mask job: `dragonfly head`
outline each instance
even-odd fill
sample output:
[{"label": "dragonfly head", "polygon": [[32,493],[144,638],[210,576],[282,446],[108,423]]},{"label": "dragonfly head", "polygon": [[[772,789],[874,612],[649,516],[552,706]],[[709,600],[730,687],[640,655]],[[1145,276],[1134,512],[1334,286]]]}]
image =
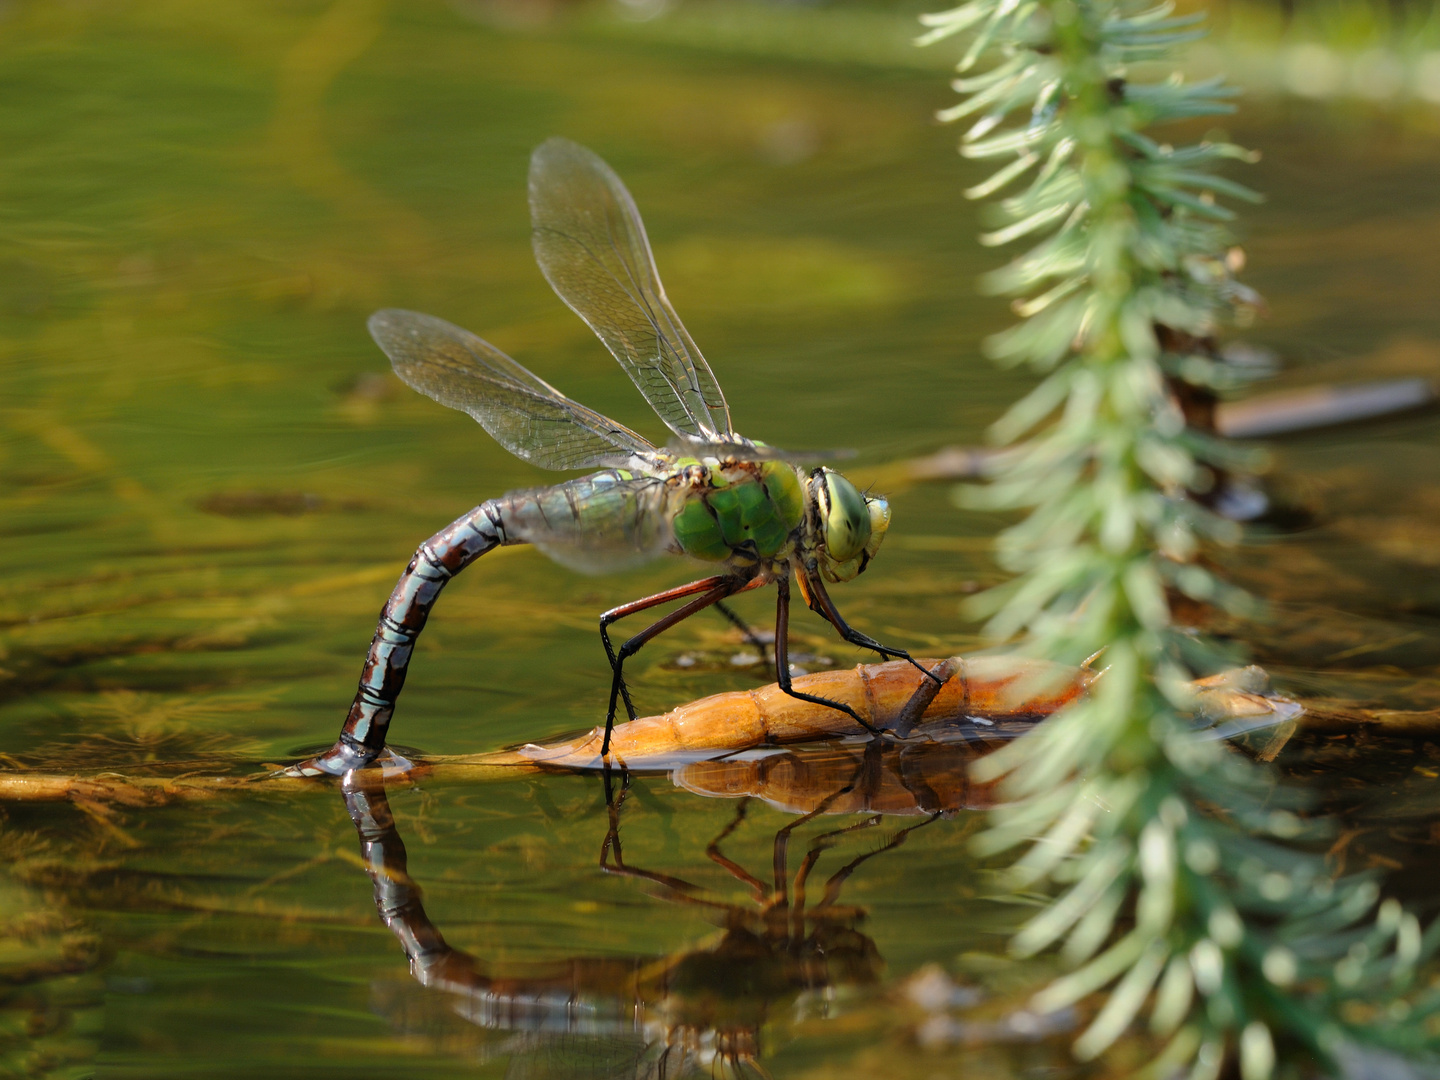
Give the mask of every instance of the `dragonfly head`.
[{"label": "dragonfly head", "polygon": [[850,580],[861,574],[878,550],[890,523],[890,508],[884,497],[863,495],[844,475],[822,466],[811,474],[809,485],[811,501],[816,510],[820,543],[816,546],[822,577],[836,583]]}]

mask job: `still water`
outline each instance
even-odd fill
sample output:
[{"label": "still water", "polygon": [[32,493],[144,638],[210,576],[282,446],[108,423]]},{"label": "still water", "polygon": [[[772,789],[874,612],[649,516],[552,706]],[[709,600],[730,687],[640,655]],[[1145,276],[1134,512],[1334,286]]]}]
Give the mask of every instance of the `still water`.
[{"label": "still water", "polygon": [[[0,762],[45,771],[251,772],[329,744],[348,705],[376,612],[416,543],[485,497],[554,479],[510,457],[469,420],[404,389],[363,329],[381,305],[424,309],[483,334],[572,396],[658,439],[661,427],[593,336],[549,291],[530,257],[524,182],[530,149],[554,133],[592,145],[625,177],[643,211],[670,294],[718,374],[741,432],[779,445],[856,447],[851,476],[889,486],[895,521],[877,563],[835,598],[859,629],[932,656],[977,646],[960,600],[996,577],[985,547],[999,520],[955,508],[945,486],[903,486],[892,463],[982,434],[1027,378],[985,364],[979,343],[1007,322],[1003,303],[976,297],[975,278],[1000,257],[973,244],[982,216],[959,192],[979,177],[929,116],[950,99],[941,72],[707,50],[607,21],[514,23],[514,12],[471,5],[346,0],[330,5],[11,4],[0,26]],[[180,807],[7,805],[0,823],[0,1075],[53,1076],[636,1076],[762,1068],[777,1077],[1015,1075],[1063,1063],[1064,1034],[1032,1044],[1001,1021],[1036,975],[996,959],[1024,906],[998,896],[964,841],[980,824],[965,795],[903,797],[911,766],[831,752],[768,770],[630,779],[528,774],[486,783],[231,798]],[[1230,132],[1266,155],[1246,176],[1270,201],[1246,215],[1247,276],[1272,306],[1250,336],[1290,360],[1286,384],[1435,372],[1439,145],[1430,118],[1271,104],[1236,121]],[[1293,440],[1274,449],[1275,484],[1317,516],[1305,532],[1254,536],[1223,561],[1270,604],[1269,622],[1223,625],[1292,692],[1406,709],[1440,706],[1440,421],[1424,416]],[[597,611],[686,579],[678,562],[596,579],[569,573],[525,548],[490,554],[449,588],[423,638],[391,736],[431,754],[484,750],[588,727],[602,719],[609,674],[594,630]],[[1338,776],[1352,815],[1336,860],[1397,870],[1397,888],[1421,904],[1437,806],[1430,749],[1408,745],[1358,762],[1351,747],[1314,749],[1307,762]],[[641,712],[764,681],[736,633],[715,617],[685,623],[631,663]],[[901,779],[894,813],[877,817],[835,798],[861,769]],[[793,646],[814,667],[866,660],[802,615]],[[763,623],[765,599],[735,603]],[[757,901],[782,881],[784,904]]]}]

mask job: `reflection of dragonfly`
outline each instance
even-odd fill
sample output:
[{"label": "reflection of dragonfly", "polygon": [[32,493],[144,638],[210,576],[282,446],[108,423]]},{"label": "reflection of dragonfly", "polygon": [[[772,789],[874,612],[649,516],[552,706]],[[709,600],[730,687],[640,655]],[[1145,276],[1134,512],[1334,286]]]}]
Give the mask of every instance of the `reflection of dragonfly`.
[{"label": "reflection of dragonfly", "polygon": [[[499,1052],[512,1054],[506,1077],[671,1080],[698,1075],[764,1078],[758,1039],[768,1018],[807,1008],[824,1010],[834,987],[876,984],[884,965],[873,940],[859,930],[867,911],[840,902],[844,885],[863,863],[903,844],[911,832],[961,808],[986,802],[988,792],[970,789],[964,776],[979,752],[964,745],[924,743],[901,747],[874,739],[862,747],[835,747],[805,754],[779,754],[762,773],[745,762],[718,762],[686,787],[701,785],[805,806],[807,810],[774,833],[771,881],[763,880],[726,855],[720,846],[744,823],[752,800],[742,798],[731,821],[706,847],[706,855],[753,893],[753,904],[723,899],[680,877],[629,865],[621,854],[621,819],[630,779],[616,792],[605,775],[610,824],[599,857],[602,869],[657,885],[659,899],[703,909],[724,928],[718,939],[659,958],[590,955],[505,971],[449,945],[425,912],[419,887],[408,875],[406,852],[387,802],[381,778],[373,771],[355,773],[344,782],[346,805],[358,831],[379,914],[406,950],[412,975],[430,990],[450,993],[454,1012],[480,1027],[512,1033]],[[854,834],[875,829],[891,814],[921,818],[835,869],[817,890],[810,880],[824,852]],[[801,826],[829,814],[863,815],[811,838],[798,866],[792,868],[789,847]]]},{"label": "reflection of dragonfly", "polygon": [[[640,215],[623,183],[599,157],[573,142],[551,138],[532,157],[529,186],[535,256],[555,292],[597,333],[678,441],[660,449],[633,431],[571,400],[480,338],[432,316],[397,310],[379,311],[368,322],[372,334],[406,384],[448,406],[468,412],[505,448],[530,463],[549,469],[602,468],[599,472],[547,488],[517,492],[483,503],[419,546],[382,612],[355,698],[339,739],[330,751],[290,770],[298,774],[338,773],[367,764],[379,756],[416,639],[444,583],[471,562],[500,544],[532,543],[564,566],[590,571],[618,567],[670,550],[716,564],[720,573],[604,612],[599,627],[613,675],[602,755],[607,751],[619,697],[632,720],[637,716],[622,674],[624,661],[659,633],[728,596],[772,582],[778,587],[775,642],[777,679],[788,694],[842,710],[870,728],[849,706],[792,690],[786,648],[792,572],[808,606],[828,620],[846,641],[890,657],[910,658],[849,627],[830,599],[824,583],[853,580],[877,553],[891,515],[885,499],[862,494],[840,474],[824,466],[806,474],[783,455],[734,433],[726,402],[706,362],[671,307],[657,274]],[[619,618],[687,597],[691,600],[614,649],[607,628]]]}]

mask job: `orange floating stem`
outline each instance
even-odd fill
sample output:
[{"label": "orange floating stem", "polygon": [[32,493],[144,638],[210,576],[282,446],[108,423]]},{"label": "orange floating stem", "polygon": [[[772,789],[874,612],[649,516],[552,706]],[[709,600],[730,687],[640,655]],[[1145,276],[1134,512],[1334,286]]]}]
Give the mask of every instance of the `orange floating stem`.
[{"label": "orange floating stem", "polygon": [[[1013,655],[918,660],[930,675],[901,660],[797,677],[792,684],[803,692],[846,704],[868,723],[886,730],[913,759],[906,766],[907,776],[921,768],[934,772],[927,784],[939,801],[902,807],[914,795],[880,777],[845,794],[840,805],[889,813],[925,812],[988,804],[993,792],[970,781],[962,764],[1024,729],[1024,722],[1041,720],[1082,696],[1104,672]],[[871,735],[852,716],[826,705],[799,700],[772,684],[752,690],[714,695],[613,728],[609,760],[602,758],[603,725],[575,740],[483,754],[429,757],[413,762],[391,756],[382,759],[381,782],[407,782],[423,777],[470,783],[511,775],[517,769],[677,769],[676,783],[704,794],[754,794],[780,805],[816,810],[793,767],[776,761],[759,768],[727,759],[749,750]],[[152,776],[62,775],[0,770],[0,801],[69,801],[78,805],[111,804],[140,808],[263,789],[314,790],[315,779],[283,776],[154,776],[163,767],[151,762]],[[1390,715],[1325,709],[1308,718],[1300,703],[1268,692],[1268,676],[1258,667],[1232,670],[1191,684],[1194,714],[1216,723],[1217,738],[1265,727],[1314,723],[1318,730],[1350,730],[1373,722],[1381,732],[1390,724],[1407,734],[1436,730],[1436,713],[1406,714],[1397,726]],[[849,751],[839,757],[806,759],[805,770],[854,770]],[[685,768],[709,760],[724,768]]]},{"label": "orange floating stem", "polygon": [[[1083,693],[1097,675],[1093,671],[1025,657],[1000,655],[917,661],[943,681],[939,686],[906,661],[859,665],[851,670],[815,673],[794,679],[795,689],[847,705],[872,725],[905,733],[918,724],[958,720],[968,716],[989,720],[1037,719],[1048,716]],[[608,763],[613,767],[647,768],[766,745],[783,745],[869,734],[854,719],[837,709],[798,700],[774,684],[754,690],[719,694],[694,701],[660,716],[646,717],[614,728]],[[536,763],[569,768],[600,768],[603,729],[597,727],[579,741],[561,745],[523,747],[518,754]]]}]

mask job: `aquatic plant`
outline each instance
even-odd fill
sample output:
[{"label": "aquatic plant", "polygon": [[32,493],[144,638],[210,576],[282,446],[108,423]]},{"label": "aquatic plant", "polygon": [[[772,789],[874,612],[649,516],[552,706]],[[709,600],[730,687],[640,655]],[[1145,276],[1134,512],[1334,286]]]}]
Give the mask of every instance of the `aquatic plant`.
[{"label": "aquatic plant", "polygon": [[[994,427],[1005,449],[988,484],[965,497],[990,508],[1029,513],[1000,537],[999,560],[1014,578],[974,600],[992,635],[1053,659],[1078,662],[1103,649],[1104,672],[1090,695],[980,765],[987,779],[1004,775],[1009,798],[978,842],[989,855],[1025,846],[1008,873],[1015,888],[1051,888],[1055,895],[1013,938],[1012,951],[1023,957],[1054,949],[1072,969],[1039,992],[1033,1004],[1047,1012],[1109,990],[1072,1049],[1082,1060],[1099,1056],[1144,1015],[1157,1048],[1148,1075],[1214,1077],[1229,1060],[1246,1080],[1260,1080],[1301,1053],[1333,1069],[1365,1043],[1410,1053],[1432,1049],[1420,1021],[1434,1015],[1440,999],[1402,997],[1437,938],[1364,874],[1334,880],[1313,847],[1326,825],[1306,818],[1269,766],[1231,751],[1218,732],[1197,735],[1187,679],[1219,665],[1216,649],[1172,612],[1172,600],[1237,608],[1248,602],[1201,562],[1203,544],[1233,540],[1236,526],[1211,510],[1232,496],[1237,451],[1186,421],[1240,374],[1221,354],[1217,335],[1252,311],[1259,299],[1234,278],[1240,267],[1219,199],[1253,200],[1253,192],[1214,171],[1248,152],[1220,139],[1173,147],[1147,132],[1158,125],[1230,112],[1234,91],[1219,79],[1189,84],[1163,67],[1179,46],[1199,35],[1201,18],[1124,0],[974,0],[925,19],[927,44],[960,35],[967,43],[954,86],[963,99],[940,118],[971,123],[959,142],[962,156],[1000,166],[966,194],[980,199],[1025,184],[993,206],[998,225],[980,241],[993,247],[1028,239],[1035,245],[989,277],[988,287],[1011,297],[1021,323],[989,340],[988,351],[1000,364],[1032,366],[1043,378]],[[1152,82],[1131,78],[1137,64],[1162,76]]]}]

